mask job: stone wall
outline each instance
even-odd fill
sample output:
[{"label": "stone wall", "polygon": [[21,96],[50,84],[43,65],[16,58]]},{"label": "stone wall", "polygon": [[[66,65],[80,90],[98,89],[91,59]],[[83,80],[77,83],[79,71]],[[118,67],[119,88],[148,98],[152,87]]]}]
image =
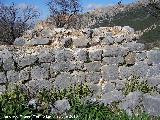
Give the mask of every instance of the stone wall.
[{"label": "stone wall", "polygon": [[[93,100],[100,96],[100,101],[106,104],[109,104],[113,102],[120,101],[120,107],[130,113],[133,111],[131,110],[140,104],[140,103],[144,104],[145,111],[153,115],[159,114],[160,108],[155,108],[156,104],[160,105],[160,100],[159,93],[156,93],[156,96],[152,96],[147,94],[144,94],[140,91],[131,92],[126,97],[122,92],[125,86],[125,83],[133,76],[137,78],[141,81],[146,80],[149,85],[159,88],[160,84],[160,50],[152,50],[148,51],[144,50],[144,44],[137,43],[138,36],[134,33],[134,29],[127,26],[123,27],[105,28],[79,30],[79,31],[59,29],[49,30],[43,34],[41,33],[45,31],[40,31],[38,36],[32,36],[28,33],[21,38],[17,38],[14,46],[0,46],[0,62],[1,68],[0,74],[1,92],[5,91],[5,83],[17,83],[21,82],[25,88],[27,88],[33,93],[44,88],[50,90],[51,88],[62,89],[74,84],[78,84],[87,82],[91,87],[94,91]],[[149,110],[154,109],[156,110]]]}]

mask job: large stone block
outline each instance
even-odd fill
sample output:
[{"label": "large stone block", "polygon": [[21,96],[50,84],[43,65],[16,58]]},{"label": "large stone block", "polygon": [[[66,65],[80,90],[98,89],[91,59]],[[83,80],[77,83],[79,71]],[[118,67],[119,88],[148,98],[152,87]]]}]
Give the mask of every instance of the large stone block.
[{"label": "large stone block", "polygon": [[158,96],[144,95],[143,103],[144,109],[144,111],[150,115],[157,116],[159,116],[160,114],[160,106],[159,108],[160,104],[160,98],[159,94]]},{"label": "large stone block", "polygon": [[48,79],[49,77],[49,69],[43,68],[44,67],[34,66],[31,70],[31,78],[34,80],[44,79]]},{"label": "large stone block", "polygon": [[148,77],[151,77],[154,76],[152,77],[160,75],[160,64],[156,65],[150,66],[149,67]]},{"label": "large stone block", "polygon": [[71,86],[71,85],[75,83],[75,79],[74,81],[73,78],[71,74],[64,72],[66,73],[62,73],[57,76],[54,82],[54,86],[55,88],[60,90],[61,89],[65,89]]},{"label": "large stone block", "polygon": [[15,68],[14,60],[11,58],[9,58],[4,61],[3,62],[3,69],[6,71],[14,70]]},{"label": "large stone block", "polygon": [[94,61],[96,62],[85,63],[84,66],[84,70],[91,72],[95,72],[93,71],[97,72],[101,70],[101,65],[102,67],[101,62]]},{"label": "large stone block", "polygon": [[30,55],[32,56],[26,56],[22,58],[19,58],[18,61],[18,66],[22,68],[28,66],[33,65],[38,59],[38,57],[34,55]]},{"label": "large stone block", "polygon": [[105,64],[110,65],[119,65],[124,63],[124,58],[119,56],[117,57],[105,57],[104,56],[103,61],[104,66]]},{"label": "large stone block", "polygon": [[91,82],[96,84],[99,83],[99,82],[101,78],[101,73],[99,72],[88,72],[90,73],[86,73],[86,81]]},{"label": "large stone block", "polygon": [[84,72],[80,71],[79,72],[75,71],[72,73],[73,81],[74,79],[75,83],[85,83],[86,79],[86,76]]},{"label": "large stone block", "polygon": [[105,80],[117,80],[118,78],[118,66],[116,65],[104,65],[102,68],[102,79]]},{"label": "large stone block", "polygon": [[0,83],[2,84],[7,82],[6,76],[4,72],[0,72]]},{"label": "large stone block", "polygon": [[56,62],[52,64],[51,63],[50,70],[51,75],[53,78],[55,74],[62,72],[66,72],[73,71],[75,68],[75,64],[71,62]]},{"label": "large stone block", "polygon": [[147,54],[148,60],[148,64],[160,64],[160,50],[150,50],[152,51],[148,51]]},{"label": "large stone block", "polygon": [[104,45],[112,45],[114,42],[114,38],[111,36],[106,36],[103,40],[102,38],[101,44]]},{"label": "large stone block", "polygon": [[9,71],[7,71],[7,76],[8,82],[17,82],[19,79],[19,73],[13,70]]},{"label": "large stone block", "polygon": [[136,91],[134,92],[130,92],[119,105],[119,108],[125,110],[129,110],[127,109],[133,110],[137,107],[141,105],[142,104],[141,100],[142,101],[143,96],[142,92]]},{"label": "large stone block", "polygon": [[132,75],[136,77],[145,78],[147,77],[149,67],[146,63],[142,62],[139,62],[137,63],[132,67],[133,71]]},{"label": "large stone block", "polygon": [[124,94],[123,96],[122,91],[114,90],[113,91],[106,93],[103,95],[102,94],[101,102],[105,104],[103,105],[107,105],[110,104],[114,102],[118,102],[122,100],[124,98]]},{"label": "large stone block", "polygon": [[21,38],[16,38],[13,44],[18,46],[22,46],[25,45],[26,41],[25,39]]},{"label": "large stone block", "polygon": [[48,52],[44,53],[40,53],[38,56],[40,64],[41,63],[50,63],[55,61],[55,55],[52,54]]},{"label": "large stone block", "polygon": [[104,86],[102,91],[103,93],[103,94],[113,91],[115,88],[115,83],[107,82]]},{"label": "large stone block", "polygon": [[132,68],[130,67],[126,67],[122,66],[120,67],[119,68],[119,77],[122,79],[128,79],[132,74]]},{"label": "large stone block", "polygon": [[53,83],[49,82],[51,81],[45,80],[41,79],[43,80],[32,80],[28,82],[28,86],[30,91],[32,94],[36,94],[38,91],[46,89],[44,90],[51,90],[53,87]]},{"label": "large stone block", "polygon": [[77,39],[73,39],[73,46],[77,48],[85,48],[89,46],[89,40],[85,38],[81,38]]},{"label": "large stone block", "polygon": [[83,61],[84,62],[88,60],[88,53],[86,49],[76,49],[75,54],[74,52],[75,58],[77,61]]},{"label": "large stone block", "polygon": [[31,41],[26,42],[25,46],[26,45],[46,45],[50,44],[50,40],[47,38],[45,38],[41,39],[38,38],[34,39],[29,40]]},{"label": "large stone block", "polygon": [[103,57],[112,57],[123,56],[127,55],[128,51],[125,49],[119,47],[113,46],[115,47],[111,46],[113,47],[108,47],[103,49]]},{"label": "large stone block", "polygon": [[133,52],[131,51],[143,51],[145,46],[143,45],[145,44],[133,42],[127,42],[129,43],[125,43],[121,44],[124,46],[122,47],[126,47],[129,51]]},{"label": "large stone block", "polygon": [[97,50],[93,49],[95,50],[89,50],[89,59],[92,61],[101,61],[102,59],[102,50],[98,49]]},{"label": "large stone block", "polygon": [[28,67],[20,71],[19,76],[19,80],[23,80],[21,81],[25,80],[29,80],[31,69],[32,68]]},{"label": "large stone block", "polygon": [[74,59],[74,54],[71,49],[65,49],[61,50],[57,50],[55,53],[55,60],[56,62],[65,61],[73,61]]},{"label": "large stone block", "polygon": [[69,111],[71,107],[68,100],[66,99],[61,99],[63,100],[59,100],[54,103],[54,107],[52,108],[51,113],[60,113],[61,114],[68,111],[68,109]]}]

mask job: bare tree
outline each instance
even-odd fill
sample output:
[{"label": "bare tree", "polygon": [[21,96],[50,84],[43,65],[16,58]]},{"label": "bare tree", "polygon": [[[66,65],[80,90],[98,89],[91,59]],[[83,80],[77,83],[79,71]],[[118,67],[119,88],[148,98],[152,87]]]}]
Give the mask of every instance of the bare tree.
[{"label": "bare tree", "polygon": [[21,36],[24,31],[30,28],[33,24],[35,19],[39,17],[39,12],[32,6],[27,5],[24,7],[19,7],[13,3],[9,6],[1,3],[0,6],[0,34],[1,32],[0,39],[1,41],[6,42],[10,44],[12,44],[16,38]]},{"label": "bare tree", "polygon": [[74,22],[75,24],[78,16],[78,12],[79,13],[81,12],[81,8],[80,1],[78,0],[50,0],[48,3],[49,8],[51,15],[50,15],[54,22],[57,27],[62,27],[66,26],[68,27],[72,25]]}]

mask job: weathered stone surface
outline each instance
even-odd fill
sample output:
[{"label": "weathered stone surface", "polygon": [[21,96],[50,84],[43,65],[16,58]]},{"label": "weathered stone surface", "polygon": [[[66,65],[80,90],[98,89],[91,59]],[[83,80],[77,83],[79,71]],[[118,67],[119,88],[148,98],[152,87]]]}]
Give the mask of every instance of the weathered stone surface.
[{"label": "weathered stone surface", "polygon": [[132,53],[134,52],[130,53],[125,57],[125,61],[127,65],[134,65],[136,61],[136,53]]},{"label": "weathered stone surface", "polygon": [[93,71],[97,72],[101,70],[101,65],[102,67],[101,62],[95,61],[96,62],[85,63],[84,66],[84,70],[86,70],[90,72],[94,72]]},{"label": "weathered stone surface", "polygon": [[107,82],[104,87],[102,91],[103,93],[107,93],[113,91],[115,88],[115,84],[110,82]]},{"label": "weathered stone surface", "polygon": [[50,40],[47,38],[40,39],[38,38],[36,39],[31,39],[30,41],[26,42],[25,46],[26,45],[46,45],[50,44]]},{"label": "weathered stone surface", "polygon": [[160,65],[158,64],[159,65],[154,65],[149,67],[148,77],[151,77],[154,76],[152,77],[160,75]]},{"label": "weathered stone surface", "polygon": [[146,59],[147,57],[147,56],[146,52],[142,52],[140,53],[136,53],[136,61],[142,61]]},{"label": "weathered stone surface", "polygon": [[83,61],[84,62],[88,60],[88,53],[86,49],[76,49],[75,54],[74,52],[75,58],[77,61]]},{"label": "weathered stone surface", "polygon": [[34,80],[44,79],[48,79],[49,75],[49,70],[48,69],[37,66],[36,67],[35,65],[31,71],[31,78]]},{"label": "weathered stone surface", "polygon": [[84,48],[89,46],[89,40],[88,40],[85,38],[81,38],[79,39],[73,39],[73,46],[77,48]]},{"label": "weathered stone surface", "polygon": [[6,86],[5,85],[1,85],[0,88],[0,94],[3,94],[6,90]]},{"label": "weathered stone surface", "polygon": [[119,68],[119,77],[122,79],[128,79],[132,74],[132,68],[130,67],[126,67],[122,66],[120,67]]},{"label": "weathered stone surface", "polygon": [[130,34],[134,34],[134,29],[128,26],[124,26],[122,29],[122,33],[123,32]]},{"label": "weathered stone surface", "polygon": [[123,56],[127,55],[127,52],[129,52],[125,49],[118,47],[114,47],[116,46],[112,47],[106,48],[103,50],[103,57],[112,57]]},{"label": "weathered stone surface", "polygon": [[133,71],[132,75],[136,77],[144,78],[147,77],[149,67],[146,63],[142,62],[140,62],[136,63],[133,67]]},{"label": "weathered stone surface", "polygon": [[55,61],[55,56],[52,54],[48,52],[47,53],[43,53],[38,55],[39,61],[41,63],[50,63]]},{"label": "weathered stone surface", "polygon": [[124,89],[126,86],[126,80],[118,80],[116,81],[115,82],[116,86],[115,89],[120,90],[124,90]]},{"label": "weathered stone surface", "polygon": [[4,72],[0,72],[0,83],[6,83],[7,81],[6,76]]},{"label": "weathered stone surface", "polygon": [[122,91],[114,90],[113,91],[106,93],[103,95],[102,94],[101,102],[105,104],[103,105],[107,105],[113,103],[111,102],[116,102],[120,101],[124,98],[124,94],[123,96]]},{"label": "weathered stone surface", "polygon": [[112,45],[114,42],[114,38],[111,36],[107,36],[102,40],[101,44],[104,45]]},{"label": "weathered stone surface", "polygon": [[123,36],[118,36],[114,38],[114,42],[117,43],[122,43],[126,38]]},{"label": "weathered stone surface", "polygon": [[21,38],[16,38],[13,44],[18,46],[22,46],[25,45],[26,41],[25,39]]},{"label": "weathered stone surface", "polygon": [[47,90],[51,90],[53,86],[53,85],[50,81],[41,79],[42,80],[38,79],[40,80],[32,80],[28,82],[28,86],[31,93],[34,94],[41,90],[46,89]]},{"label": "weathered stone surface", "polygon": [[71,62],[56,62],[52,64],[51,63],[50,70],[51,76],[53,76],[53,78],[55,74],[62,72],[66,72],[73,71],[75,68],[75,64]]},{"label": "weathered stone surface", "polygon": [[160,115],[160,106],[159,108],[160,104],[160,98],[159,94],[158,96],[144,95],[143,104],[145,112],[149,114],[149,115],[158,116]]},{"label": "weathered stone surface", "polygon": [[125,63],[124,62],[124,58],[119,56],[117,57],[105,57],[104,56],[103,61],[104,66],[105,64],[109,65],[113,64],[111,65],[117,65]]},{"label": "weathered stone surface", "polygon": [[31,69],[32,68],[28,67],[20,71],[19,76],[19,80],[29,80],[30,73]]},{"label": "weathered stone surface", "polygon": [[89,59],[92,61],[101,61],[102,57],[102,50],[96,49],[98,50],[89,50]]},{"label": "weathered stone surface", "polygon": [[18,61],[18,66],[23,68],[24,67],[34,64],[38,59],[38,57],[33,55],[29,56],[26,56],[22,58],[19,58]]},{"label": "weathered stone surface", "polygon": [[119,108],[124,110],[128,110],[128,109],[132,110],[136,108],[136,107],[141,105],[143,103],[141,103],[143,95],[142,92],[136,91],[134,92],[130,92],[119,105]]},{"label": "weathered stone surface", "polygon": [[101,77],[101,73],[99,72],[88,72],[90,73],[86,73],[86,80],[87,82],[98,83],[100,81]]},{"label": "weathered stone surface", "polygon": [[121,44],[124,46],[122,47],[126,47],[129,51],[143,51],[144,49],[144,44],[140,43],[132,42],[127,42],[129,43],[125,43]]},{"label": "weathered stone surface", "polygon": [[80,71],[79,72],[75,71],[72,73],[73,80],[77,83],[84,83],[86,80],[86,76],[84,72]]},{"label": "weathered stone surface", "polygon": [[117,80],[118,78],[118,66],[116,65],[104,65],[102,68],[102,76],[103,80]]},{"label": "weathered stone surface", "polygon": [[11,58],[9,58],[4,61],[3,62],[3,68],[5,71],[14,70],[15,68],[14,60]]},{"label": "weathered stone surface", "polygon": [[69,48],[73,46],[73,43],[72,38],[66,38],[62,39],[62,46],[65,48]]},{"label": "weathered stone surface", "polygon": [[155,76],[153,77],[147,78],[147,83],[151,86],[156,86],[160,84],[160,76]]},{"label": "weathered stone surface", "polygon": [[61,99],[63,100],[59,100],[54,103],[54,108],[52,108],[51,112],[54,113],[60,113],[61,114],[68,111],[71,107],[68,100],[66,99]]},{"label": "weathered stone surface", "polygon": [[7,76],[8,82],[17,82],[19,79],[19,73],[13,70],[9,71],[7,71]]},{"label": "weathered stone surface", "polygon": [[54,85],[56,89],[63,89],[67,88],[74,83],[75,83],[75,80],[73,80],[72,75],[71,75],[68,73],[62,73],[60,74],[59,74],[56,78],[54,82]]},{"label": "weathered stone surface", "polygon": [[65,61],[73,61],[74,59],[74,54],[71,49],[65,49],[57,51],[55,53],[55,60],[56,62]]},{"label": "weathered stone surface", "polygon": [[13,57],[12,53],[7,49],[3,49],[0,53],[0,59],[1,57],[0,61],[4,60],[3,61],[3,62]]},{"label": "weathered stone surface", "polygon": [[152,51],[148,51],[147,54],[148,60],[148,64],[160,64],[160,50],[150,50]]}]

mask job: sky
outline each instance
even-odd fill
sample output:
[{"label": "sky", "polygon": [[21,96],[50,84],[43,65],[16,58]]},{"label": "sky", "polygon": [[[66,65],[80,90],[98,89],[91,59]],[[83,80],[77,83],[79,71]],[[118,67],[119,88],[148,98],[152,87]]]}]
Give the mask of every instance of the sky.
[{"label": "sky", "polygon": [[[46,5],[48,0],[1,0],[3,1],[7,4],[9,4],[13,2],[17,4],[19,5],[17,6],[23,7],[27,4],[35,6],[39,11],[41,14],[41,15],[40,19],[44,19],[49,15],[49,11],[47,5]],[[110,5],[113,5],[119,2],[119,0],[81,0],[83,9],[85,10],[97,8]],[[133,2],[135,0],[122,0],[122,3],[126,3],[125,4]]]}]

